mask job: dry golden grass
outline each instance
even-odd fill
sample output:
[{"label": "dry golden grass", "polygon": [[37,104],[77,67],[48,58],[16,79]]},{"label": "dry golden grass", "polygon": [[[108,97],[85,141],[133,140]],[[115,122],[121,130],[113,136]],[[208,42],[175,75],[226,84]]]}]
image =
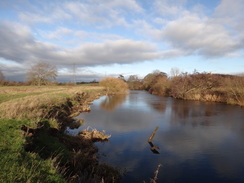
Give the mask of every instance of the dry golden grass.
[{"label": "dry golden grass", "polygon": [[3,86],[1,87],[0,88],[0,94],[19,94],[38,93],[49,92],[66,91],[83,90],[89,90],[98,89],[101,87],[97,86],[39,86],[41,87],[35,86],[19,86],[9,87]]},{"label": "dry golden grass", "polygon": [[6,98],[0,104],[0,118],[9,118],[22,119],[26,118],[29,119],[34,118],[43,117],[48,114],[48,112],[51,106],[56,106],[60,105],[65,102],[67,97],[73,97],[76,93],[80,93],[84,91],[89,91],[102,90],[102,87],[94,86],[74,86],[70,87],[64,86],[54,86],[50,87],[1,87],[0,94],[6,94],[1,96]]}]

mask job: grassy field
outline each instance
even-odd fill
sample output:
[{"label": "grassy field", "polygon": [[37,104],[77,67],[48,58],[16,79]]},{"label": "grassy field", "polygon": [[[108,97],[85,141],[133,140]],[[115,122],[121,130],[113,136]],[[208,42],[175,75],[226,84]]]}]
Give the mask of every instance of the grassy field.
[{"label": "grassy field", "polygon": [[[65,106],[68,98],[73,102],[78,102],[72,99],[79,93],[85,92],[92,96],[103,91],[103,88],[96,86],[44,86],[40,87],[30,86],[23,86],[19,87],[0,87],[0,168],[0,182],[65,182],[63,176],[61,176],[62,170],[59,169],[59,164],[61,159],[57,157],[64,155],[68,157],[72,155],[60,140],[58,136],[53,136],[49,135],[51,129],[58,129],[59,125],[55,119],[49,119],[50,110],[54,108],[61,109],[61,106]],[[28,141],[33,141],[34,136],[24,136],[24,132],[21,130],[21,126],[25,125],[31,128],[37,128],[38,122],[42,120],[46,120],[49,126],[48,126],[47,130],[42,130],[34,140],[39,143],[39,148],[41,152],[30,152],[25,150],[25,147]],[[44,157],[45,151],[48,151],[48,156]]]},{"label": "grassy field", "polygon": [[23,86],[19,87],[0,87],[0,118],[17,119],[31,119],[45,116],[45,113],[47,113],[50,107],[56,105],[60,105],[64,102],[67,97],[72,98],[75,94],[83,92],[101,92],[103,88],[96,86],[50,86],[46,87],[44,86],[40,87],[32,86]]}]

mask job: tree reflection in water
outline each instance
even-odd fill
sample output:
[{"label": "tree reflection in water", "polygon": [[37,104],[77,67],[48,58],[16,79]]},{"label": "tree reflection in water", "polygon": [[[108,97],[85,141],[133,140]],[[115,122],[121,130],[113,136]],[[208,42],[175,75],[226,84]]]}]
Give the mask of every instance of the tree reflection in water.
[{"label": "tree reflection in water", "polygon": [[114,110],[126,100],[127,95],[110,95],[108,96],[101,102],[100,107],[106,111],[112,111]]}]

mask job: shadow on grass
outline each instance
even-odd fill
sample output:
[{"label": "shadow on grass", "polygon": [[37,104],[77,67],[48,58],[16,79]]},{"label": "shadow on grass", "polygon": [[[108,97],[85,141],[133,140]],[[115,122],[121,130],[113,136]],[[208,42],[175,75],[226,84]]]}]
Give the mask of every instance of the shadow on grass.
[{"label": "shadow on grass", "polygon": [[39,154],[40,158],[47,159],[51,158],[55,159],[55,165],[59,171],[63,176],[67,182],[102,182],[100,181],[109,182],[119,182],[121,175],[118,169],[112,167],[108,165],[99,163],[97,154],[98,148],[94,145],[92,140],[88,140],[80,136],[71,136],[67,135],[55,128],[51,128],[48,121],[43,121],[38,123],[37,128],[30,128],[24,125],[20,128],[25,132],[26,141],[25,148],[26,151]]}]

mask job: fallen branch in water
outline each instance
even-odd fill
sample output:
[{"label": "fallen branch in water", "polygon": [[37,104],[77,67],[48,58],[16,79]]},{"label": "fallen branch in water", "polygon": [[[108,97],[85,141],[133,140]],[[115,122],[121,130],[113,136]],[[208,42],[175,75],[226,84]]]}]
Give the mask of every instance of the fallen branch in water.
[{"label": "fallen branch in water", "polygon": [[156,150],[159,149],[159,147],[154,145],[152,142],[152,138],[153,139],[155,135],[157,130],[158,130],[159,126],[158,128],[157,126],[151,135],[148,140],[149,145],[151,146],[150,150],[155,154],[159,154],[160,153]]},{"label": "fallen branch in water", "polygon": [[154,137],[156,133],[156,131],[157,131],[159,127],[156,127],[155,129],[148,140],[149,143],[153,141],[152,140]]}]

